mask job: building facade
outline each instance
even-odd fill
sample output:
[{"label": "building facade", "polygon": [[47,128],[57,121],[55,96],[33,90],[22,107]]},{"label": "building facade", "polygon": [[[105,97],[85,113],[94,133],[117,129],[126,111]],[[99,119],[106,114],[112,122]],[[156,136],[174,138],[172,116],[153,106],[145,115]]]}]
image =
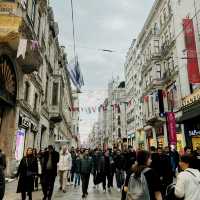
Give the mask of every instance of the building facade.
[{"label": "building facade", "polygon": [[0,4],[0,93],[0,147],[6,153],[8,166],[7,173],[10,176],[15,166],[16,160],[20,160],[24,153],[27,147],[33,147],[38,150],[43,149],[50,144],[59,144],[60,141],[67,140],[71,141],[72,133],[71,131],[72,119],[71,113],[66,109],[66,105],[72,107],[72,95],[70,82],[66,68],[67,60],[66,54],[64,53],[63,48],[59,46],[58,37],[59,30],[58,25],[54,20],[54,16],[53,11],[46,0],[29,0],[25,3],[12,0],[14,1],[1,1]]},{"label": "building facade", "polygon": [[[199,64],[199,16],[197,12],[199,8],[199,2],[194,0],[192,3],[185,0],[176,1],[160,0],[156,0],[152,8],[140,34],[128,52],[125,67],[125,71],[128,101],[132,97],[136,105],[133,104],[133,112],[130,110],[127,115],[130,117],[130,131],[132,127],[136,134],[135,136],[137,145],[141,148],[148,149],[150,146],[163,147],[171,145],[177,145],[178,150],[181,150],[186,144],[191,145],[192,143],[196,145],[199,143],[199,134],[198,115],[199,111],[195,108],[199,107]],[[144,133],[140,134],[134,130],[139,128]],[[142,108],[142,118],[138,119],[139,114],[141,117],[141,112],[140,105]],[[192,72],[197,75],[192,77]],[[142,103],[139,103],[139,98]]]}]

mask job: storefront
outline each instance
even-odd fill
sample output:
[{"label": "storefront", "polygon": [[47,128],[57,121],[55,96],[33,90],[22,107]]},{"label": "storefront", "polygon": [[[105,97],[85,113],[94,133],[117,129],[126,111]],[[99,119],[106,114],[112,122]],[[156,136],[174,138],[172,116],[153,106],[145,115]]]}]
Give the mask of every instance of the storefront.
[{"label": "storefront", "polygon": [[197,89],[194,93],[184,98],[183,103],[183,109],[182,107],[183,114],[180,120],[184,125],[184,129],[186,142],[186,145],[190,146],[195,150],[199,145],[200,147],[200,89]]},{"label": "storefront", "polygon": [[157,147],[162,148],[164,148],[164,129],[163,125],[161,125],[156,127],[155,126],[156,137],[157,143]]},{"label": "storefront", "polygon": [[131,133],[128,133],[128,142],[127,140],[128,144],[129,145],[130,145],[134,147],[135,147],[136,143],[135,145],[135,134],[133,132],[129,132]]},{"label": "storefront", "polygon": [[147,149],[150,150],[150,147],[155,145],[154,144],[153,132],[152,128],[145,130],[146,134],[147,142]]},{"label": "storefront", "polygon": [[139,130],[138,132],[137,130],[137,135],[138,139],[137,137],[138,145],[138,149],[144,150],[145,148],[146,150],[146,146],[145,143],[146,145],[145,139],[146,141],[146,138],[144,130]]}]

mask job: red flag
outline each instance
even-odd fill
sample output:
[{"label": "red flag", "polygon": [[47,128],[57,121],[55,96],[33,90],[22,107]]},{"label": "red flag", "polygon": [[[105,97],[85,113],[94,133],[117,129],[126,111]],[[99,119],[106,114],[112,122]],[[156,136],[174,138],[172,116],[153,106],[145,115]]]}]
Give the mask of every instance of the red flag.
[{"label": "red flag", "polygon": [[192,19],[186,18],[188,19],[183,19],[183,27],[185,35],[185,44],[187,52],[187,61],[188,75],[190,84],[195,84],[200,83],[200,75],[198,63],[196,47],[195,34],[194,30],[193,21]]}]

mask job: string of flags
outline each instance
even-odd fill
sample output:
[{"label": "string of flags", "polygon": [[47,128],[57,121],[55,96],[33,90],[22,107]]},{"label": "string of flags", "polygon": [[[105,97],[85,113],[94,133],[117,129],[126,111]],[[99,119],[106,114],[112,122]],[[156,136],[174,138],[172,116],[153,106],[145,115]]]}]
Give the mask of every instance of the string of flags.
[{"label": "string of flags", "polygon": [[27,50],[28,43],[30,45],[30,49],[33,51],[39,48],[39,42],[36,40],[30,40],[24,39],[20,39],[18,47],[17,56],[18,59],[21,55],[23,59],[25,59],[25,55]]},{"label": "string of flags", "polygon": [[168,97],[170,98],[172,94],[172,91],[177,91],[176,85],[174,83],[173,85],[170,89],[166,91],[162,90],[160,94],[160,97],[159,97],[159,91],[155,92],[157,93],[151,93],[153,94],[143,96],[142,102],[148,102],[149,100],[149,98],[154,97],[155,97],[155,101],[158,102],[159,100],[159,98],[161,97],[164,98]]},{"label": "string of flags", "polygon": [[124,102],[119,104],[103,105],[103,104],[99,106],[85,107],[68,107],[68,110],[71,112],[85,112],[89,114],[96,113],[97,111],[99,112],[103,111],[104,112],[108,110],[109,108],[113,110],[113,111],[117,111],[121,109],[121,105],[124,104],[129,106],[130,104],[130,102]]}]

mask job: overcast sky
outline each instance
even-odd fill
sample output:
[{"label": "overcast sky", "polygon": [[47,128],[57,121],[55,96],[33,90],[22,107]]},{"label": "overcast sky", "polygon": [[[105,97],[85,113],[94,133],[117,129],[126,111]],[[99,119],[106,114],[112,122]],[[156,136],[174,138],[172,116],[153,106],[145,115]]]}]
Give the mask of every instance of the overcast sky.
[{"label": "overcast sky", "polygon": [[[112,78],[118,76],[123,80],[123,68],[125,60],[125,56],[130,46],[133,39],[136,38],[140,31],[153,4],[154,0],[73,0],[74,4],[77,51],[85,82],[83,92],[80,96],[80,106],[85,107],[94,107],[101,104],[106,95],[107,85]],[[72,32],[71,11],[70,0],[50,0],[51,4],[54,8],[55,20],[58,21],[60,31],[59,38],[60,44],[66,46],[66,51],[68,55],[68,60],[72,59],[73,55],[73,41]],[[86,139],[97,116],[98,112],[91,114],[81,113],[80,130],[82,141]],[[99,49],[110,49],[115,51],[115,53],[108,53],[100,51]]]}]

